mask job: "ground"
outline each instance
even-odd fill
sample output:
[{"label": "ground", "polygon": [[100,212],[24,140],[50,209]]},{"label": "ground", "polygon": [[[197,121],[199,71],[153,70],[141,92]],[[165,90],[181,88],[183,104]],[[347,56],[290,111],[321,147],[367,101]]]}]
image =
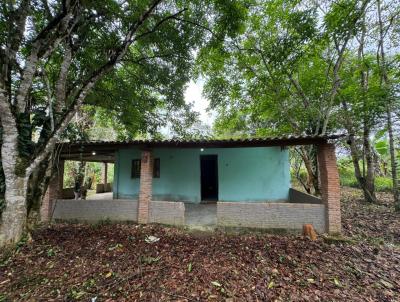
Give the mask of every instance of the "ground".
[{"label": "ground", "polygon": [[[321,238],[314,242],[299,236],[282,236],[259,233],[229,234],[223,232],[207,233],[194,233],[180,229],[158,226],[116,225],[54,225],[42,228],[33,234],[33,241],[20,244],[14,252],[1,252],[0,275],[0,300],[11,301],[17,300],[64,301],[78,300],[87,301],[270,301],[400,301],[400,215],[394,212],[390,194],[379,194],[380,205],[367,205],[362,202],[359,192],[353,189],[344,189],[342,196],[343,226],[345,239]],[[152,243],[149,236],[155,236],[160,240]]]}]

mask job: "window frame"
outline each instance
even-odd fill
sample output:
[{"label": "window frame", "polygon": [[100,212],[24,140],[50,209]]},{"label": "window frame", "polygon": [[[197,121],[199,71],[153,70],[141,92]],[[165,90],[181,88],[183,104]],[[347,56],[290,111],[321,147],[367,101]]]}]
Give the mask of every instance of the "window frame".
[{"label": "window frame", "polygon": [[153,178],[160,178],[160,158],[154,158],[153,161]]},{"label": "window frame", "polygon": [[[141,159],[132,159],[131,170],[131,178],[140,178],[141,166]],[[135,169],[135,168],[139,170],[137,172]]]}]

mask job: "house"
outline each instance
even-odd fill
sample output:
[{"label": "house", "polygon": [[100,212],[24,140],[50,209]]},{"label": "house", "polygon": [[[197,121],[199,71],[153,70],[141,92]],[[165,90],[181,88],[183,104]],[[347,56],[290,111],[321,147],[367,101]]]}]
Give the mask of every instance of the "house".
[{"label": "house", "polygon": [[[243,227],[299,230],[306,223],[312,223],[318,232],[340,233],[340,195],[339,182],[334,145],[330,143],[339,135],[329,136],[296,136],[252,139],[210,140],[139,140],[124,142],[107,142],[65,143],[60,145],[60,172],[52,179],[44,202],[43,213],[47,218],[93,220],[99,219],[128,220],[145,223],[185,224],[189,209],[201,209],[201,205],[213,204],[216,211],[216,225],[224,227]],[[113,197],[108,200],[84,201],[62,199],[61,189],[64,160],[78,160],[114,163]],[[319,170],[321,180],[322,196],[319,198],[294,190],[290,184],[289,146],[306,145],[317,145]],[[196,216],[196,212],[189,214]]]}]

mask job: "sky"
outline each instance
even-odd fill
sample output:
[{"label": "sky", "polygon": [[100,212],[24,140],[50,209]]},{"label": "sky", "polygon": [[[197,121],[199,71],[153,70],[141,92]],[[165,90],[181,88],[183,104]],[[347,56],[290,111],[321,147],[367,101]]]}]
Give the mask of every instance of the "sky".
[{"label": "sky", "polygon": [[193,103],[193,110],[200,113],[199,119],[200,117],[201,122],[211,127],[213,122],[215,118],[215,114],[211,112],[207,112],[207,108],[209,105],[209,100],[208,100],[202,96],[202,91],[204,83],[203,79],[200,79],[196,81],[190,81],[190,82],[185,92],[185,99],[186,103]]}]

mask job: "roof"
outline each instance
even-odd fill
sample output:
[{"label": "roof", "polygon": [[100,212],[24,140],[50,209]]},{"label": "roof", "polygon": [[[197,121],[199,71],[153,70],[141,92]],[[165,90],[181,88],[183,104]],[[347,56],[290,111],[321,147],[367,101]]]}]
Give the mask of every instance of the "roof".
[{"label": "roof", "polygon": [[118,149],[136,146],[145,149],[149,149],[158,147],[171,148],[226,148],[249,147],[256,147],[287,146],[321,144],[334,140],[344,136],[343,134],[334,134],[330,135],[312,135],[268,137],[233,139],[177,139],[155,140],[151,139],[141,140],[117,141],[101,141],[79,142],[64,142],[59,144],[61,149],[60,159],[106,162],[114,162],[115,159],[114,154]]}]

